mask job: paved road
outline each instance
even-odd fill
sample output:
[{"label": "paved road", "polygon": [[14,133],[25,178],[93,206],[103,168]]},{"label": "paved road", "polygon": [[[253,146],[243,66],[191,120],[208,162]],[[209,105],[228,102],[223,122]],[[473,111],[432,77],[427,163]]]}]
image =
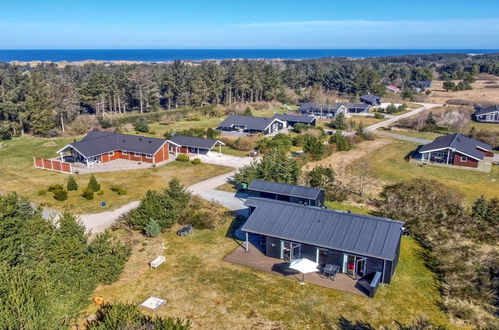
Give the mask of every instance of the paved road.
[{"label": "paved road", "polygon": [[367,131],[375,131],[380,128],[389,126],[399,120],[413,116],[426,110],[428,110],[434,107],[441,106],[440,104],[418,103],[419,104],[423,106],[421,107],[413,110],[404,114],[399,115],[388,119],[385,121],[378,123],[372,125],[367,127],[366,128]]},{"label": "paved road", "polygon": [[406,136],[389,132],[385,131],[376,131],[376,134],[390,137],[398,139],[421,144],[426,144],[432,142],[431,140],[424,139]]},{"label": "paved road", "polygon": [[228,179],[232,177],[236,172],[236,170],[230,172],[219,175],[197,183],[187,188],[191,193],[201,195],[218,187],[228,182]]}]

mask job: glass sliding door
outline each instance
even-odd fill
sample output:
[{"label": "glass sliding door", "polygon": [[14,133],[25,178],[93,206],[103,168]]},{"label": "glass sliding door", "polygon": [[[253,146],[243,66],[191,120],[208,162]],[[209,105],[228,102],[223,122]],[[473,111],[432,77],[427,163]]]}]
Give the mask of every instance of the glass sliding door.
[{"label": "glass sliding door", "polygon": [[301,244],[288,242],[286,241],[281,241],[281,259],[283,259],[287,261],[292,261],[296,259],[300,259],[301,257]]},{"label": "glass sliding door", "polygon": [[363,257],[345,254],[344,255],[343,272],[345,273],[354,279],[357,279],[366,275],[366,270],[367,258]]}]

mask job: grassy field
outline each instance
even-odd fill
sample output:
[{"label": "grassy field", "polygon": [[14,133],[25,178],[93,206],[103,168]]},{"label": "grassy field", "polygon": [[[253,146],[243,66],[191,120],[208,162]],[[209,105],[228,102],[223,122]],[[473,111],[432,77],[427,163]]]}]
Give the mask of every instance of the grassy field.
[{"label": "grassy field", "polygon": [[412,137],[424,139],[432,140],[436,138],[437,137],[444,135],[444,134],[429,132],[410,131],[396,130],[393,129],[388,132],[395,134]]},{"label": "grassy field", "polygon": [[471,202],[482,194],[488,198],[499,197],[499,190],[497,184],[499,180],[499,166],[492,166],[492,173],[484,173],[467,170],[432,166],[420,167],[416,164],[407,162],[404,158],[410,152],[416,149],[417,144],[405,141],[393,141],[380,149],[376,150],[375,155],[369,154],[366,156],[368,159],[367,163],[370,169],[369,174],[376,178],[388,182],[400,182],[405,180],[425,178],[435,180],[447,185],[463,194],[468,202]]},{"label": "grassy field", "polygon": [[466,132],[467,132],[473,127],[477,130],[481,130],[492,131],[497,132],[499,135],[499,124],[489,123],[481,123],[473,121],[469,121],[467,125],[464,127],[463,131]]},{"label": "grassy field", "polygon": [[[194,328],[213,329],[247,329],[254,328],[277,329],[314,329],[329,328],[326,323],[334,324],[340,316],[353,320],[359,319],[370,323],[374,326],[393,325],[393,321],[407,323],[424,314],[436,324],[449,325],[446,316],[439,308],[439,295],[434,274],[426,268],[419,245],[411,238],[403,238],[399,265],[391,285],[381,287],[375,299],[354,295],[309,284],[302,286],[294,280],[225,262],[223,258],[234,250],[239,244],[226,236],[228,228],[211,231],[194,231],[193,236],[180,238],[175,235],[175,228],[154,239],[145,238],[136,233],[121,231],[122,238],[133,243],[133,253],[119,281],[109,286],[100,286],[94,294],[103,297],[105,301],[120,301],[138,304],[151,295],[168,300],[166,305],[154,312],[144,311],[148,314],[188,318],[192,320]],[[167,262],[156,270],[150,270],[147,263],[158,255],[166,255]],[[87,310],[88,315],[96,311],[96,306],[91,304]]]},{"label": "grassy field", "polygon": [[373,118],[375,117],[356,116],[351,116],[351,117],[347,119],[347,122],[353,121],[356,125],[359,125],[361,123],[366,127],[371,125],[379,123],[384,121],[388,119],[385,118],[381,119]]},{"label": "grassy field", "polygon": [[[46,189],[49,184],[64,184],[68,175],[51,171],[33,168],[33,156],[48,158],[54,157],[57,150],[74,139],[46,139],[26,137],[2,142],[3,146],[0,150],[0,176],[2,180],[0,191],[15,191],[38,203],[43,203],[46,207],[59,210],[67,208],[76,213],[99,212],[103,209],[99,204],[102,200],[107,203],[106,209],[115,208],[132,201],[140,199],[148,189],[158,189],[164,187],[171,178],[177,177],[186,185],[188,185],[232,170],[226,167],[208,164],[193,165],[188,163],[173,162],[159,167],[142,170],[126,171],[94,174],[104,190],[104,196],[94,195],[94,200],[89,201],[80,196],[82,187],[86,186],[90,175],[74,175],[81,190],[74,192],[70,192],[67,202],[59,202],[53,199],[51,192],[39,197],[38,190]],[[120,196],[108,190],[114,183],[127,189],[127,195]]]}]

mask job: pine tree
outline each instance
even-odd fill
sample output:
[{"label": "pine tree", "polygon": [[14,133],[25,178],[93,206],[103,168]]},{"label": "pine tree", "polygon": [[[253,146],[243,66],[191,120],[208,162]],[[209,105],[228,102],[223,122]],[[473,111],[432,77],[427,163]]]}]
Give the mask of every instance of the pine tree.
[{"label": "pine tree", "polygon": [[158,223],[153,219],[151,219],[148,223],[144,229],[144,232],[147,236],[152,237],[157,237],[161,233],[161,229]]},{"label": "pine tree", "polygon": [[70,176],[67,181],[67,190],[70,191],[76,191],[78,190],[78,186],[73,176]]},{"label": "pine tree", "polygon": [[101,185],[99,184],[94,176],[95,175],[91,175],[87,188],[93,191],[93,192],[97,192],[101,189]]}]

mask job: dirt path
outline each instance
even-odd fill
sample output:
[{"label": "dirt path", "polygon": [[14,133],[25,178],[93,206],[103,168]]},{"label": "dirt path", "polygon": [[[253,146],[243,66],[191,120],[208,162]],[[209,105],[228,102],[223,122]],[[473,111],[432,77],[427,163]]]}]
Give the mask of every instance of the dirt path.
[{"label": "dirt path", "polygon": [[422,105],[422,107],[418,108],[406,113],[396,116],[393,117],[385,121],[371,125],[366,128],[366,131],[374,132],[375,131],[379,128],[386,127],[402,119],[410,117],[422,112],[438,106],[441,106],[441,104],[419,103],[417,103]]}]

